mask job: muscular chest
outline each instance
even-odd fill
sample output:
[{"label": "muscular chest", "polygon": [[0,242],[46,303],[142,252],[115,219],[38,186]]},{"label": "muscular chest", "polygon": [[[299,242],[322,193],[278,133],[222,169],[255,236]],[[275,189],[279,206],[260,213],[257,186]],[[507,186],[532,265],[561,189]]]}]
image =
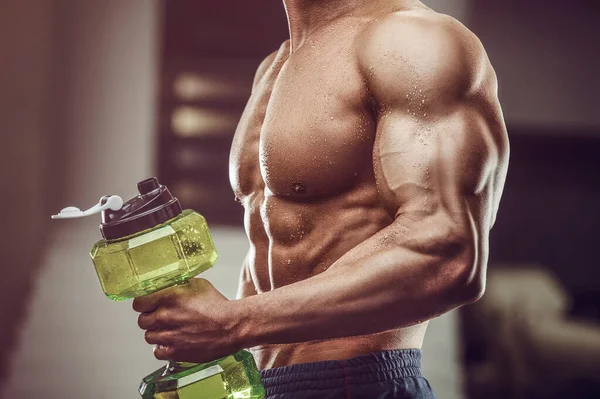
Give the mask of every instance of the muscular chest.
[{"label": "muscular chest", "polygon": [[310,46],[305,52],[292,56],[285,62],[275,62],[262,79],[249,102],[236,132],[231,152],[230,173],[232,185],[238,196],[244,196],[266,187],[274,195],[315,197],[330,195],[353,184],[370,165],[374,133],[374,126],[360,75],[351,62],[349,54],[332,51],[323,54]]}]

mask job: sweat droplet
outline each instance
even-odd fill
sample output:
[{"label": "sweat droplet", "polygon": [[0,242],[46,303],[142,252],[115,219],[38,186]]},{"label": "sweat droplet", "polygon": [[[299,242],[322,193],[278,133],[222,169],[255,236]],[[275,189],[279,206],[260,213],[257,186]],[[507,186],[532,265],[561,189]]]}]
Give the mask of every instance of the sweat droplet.
[{"label": "sweat droplet", "polygon": [[296,193],[302,193],[306,192],[306,188],[304,184],[300,183],[294,183],[292,186],[292,190]]}]

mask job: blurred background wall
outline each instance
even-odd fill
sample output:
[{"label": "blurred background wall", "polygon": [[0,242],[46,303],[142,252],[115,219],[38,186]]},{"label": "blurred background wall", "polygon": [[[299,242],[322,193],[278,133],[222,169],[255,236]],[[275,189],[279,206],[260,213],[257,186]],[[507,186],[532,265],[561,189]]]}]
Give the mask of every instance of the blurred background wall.
[{"label": "blurred background wall", "polygon": [[600,33],[598,23],[599,3],[592,0],[576,0],[567,4],[559,2],[531,1],[524,2],[515,0],[489,1],[471,1],[470,13],[472,17],[469,26],[483,42],[500,77],[500,93],[507,122],[513,126],[539,126],[547,127],[546,131],[556,131],[560,128],[575,129],[585,133],[597,133],[600,125],[599,102],[597,97],[598,81],[597,73],[600,68],[600,59],[597,55],[598,40]]},{"label": "blurred background wall", "polygon": [[8,353],[15,343],[15,332],[22,321],[27,302],[26,298],[35,272],[39,266],[41,251],[47,231],[47,223],[43,222],[46,211],[47,175],[44,171],[51,163],[47,148],[51,140],[51,132],[48,127],[54,124],[53,81],[53,7],[50,1],[29,2],[12,1],[3,3],[0,15],[0,125],[2,141],[0,148],[1,207],[4,211],[3,224],[0,234],[0,246],[2,273],[0,280],[0,369],[0,376],[5,369]]},{"label": "blurred background wall", "polygon": [[[8,357],[23,339],[17,332],[28,320],[29,300],[45,285],[68,291],[75,290],[80,282],[68,270],[52,279],[42,281],[45,248],[53,248],[49,215],[67,204],[92,205],[104,193],[134,194],[131,183],[148,176],[152,171],[159,51],[160,4],[155,1],[143,1],[3,0],[0,6],[0,102],[2,209],[6,210],[0,247],[3,276],[0,281],[0,382],[5,377]],[[65,333],[59,329],[54,337],[44,324],[37,332],[35,342],[44,347],[52,347],[55,339]],[[81,250],[70,263],[68,256],[61,260],[71,268],[87,267],[89,262],[85,249],[90,243],[81,243]],[[47,299],[50,309],[40,317],[59,324],[53,310],[58,304],[56,295]],[[41,362],[44,367],[60,367],[60,357]],[[8,397],[41,397],[38,391],[28,395],[12,393]],[[96,220],[88,224],[81,224],[95,230]],[[33,364],[43,358],[43,354],[32,359]]]},{"label": "blurred background wall", "polygon": [[56,70],[62,89],[59,132],[64,135],[60,141],[64,166],[62,204],[69,201],[86,205],[97,201],[99,193],[132,193],[131,182],[141,180],[151,172],[154,159],[154,145],[158,64],[160,53],[160,3],[156,1],[95,1],[61,0],[53,3],[56,14],[56,49],[60,55]]},{"label": "blurred background wall", "polygon": [[[227,296],[234,296],[239,265],[248,245],[241,227],[241,211],[228,187],[226,166],[231,136],[248,95],[253,74],[259,62],[287,36],[285,16],[279,0],[265,0],[259,5],[242,0],[224,2],[136,0],[0,0],[0,170],[4,227],[1,231],[0,328],[0,398],[133,397],[138,379],[159,365],[144,342],[128,303],[114,304],[103,297],[86,252],[98,237],[97,219],[51,223],[48,216],[66,205],[89,206],[104,194],[134,195],[134,182],[156,173],[187,206],[203,210],[211,224],[221,259],[208,276]],[[563,387],[581,381],[593,386],[591,375],[598,375],[598,329],[600,294],[600,273],[595,253],[600,197],[600,114],[597,45],[600,33],[597,2],[583,0],[571,2],[464,0],[429,0],[425,4],[460,19],[480,37],[499,76],[501,98],[512,141],[512,163],[497,226],[492,233],[489,291],[479,307],[467,307],[459,318],[455,312],[432,322],[425,344],[425,369],[440,398],[497,397],[553,397],[551,392],[535,393],[529,385],[555,377],[540,364],[551,364],[553,350],[575,375],[562,375]],[[532,320],[557,335],[544,335],[526,322]],[[571,389],[568,397],[587,397]],[[525,308],[534,313],[518,316]]]},{"label": "blurred background wall", "polygon": [[[492,243],[493,259],[504,262],[540,262],[552,269],[574,294],[588,294],[598,300],[600,273],[595,251],[596,229],[600,222],[600,215],[596,206],[600,201],[599,177],[600,101],[598,97],[600,60],[597,55],[600,27],[597,22],[600,11],[599,3],[591,1],[575,1],[566,6],[558,2],[472,1],[470,27],[483,42],[499,77],[500,95],[512,142],[511,166],[498,224],[493,233]],[[518,230],[519,240],[514,239]]]}]

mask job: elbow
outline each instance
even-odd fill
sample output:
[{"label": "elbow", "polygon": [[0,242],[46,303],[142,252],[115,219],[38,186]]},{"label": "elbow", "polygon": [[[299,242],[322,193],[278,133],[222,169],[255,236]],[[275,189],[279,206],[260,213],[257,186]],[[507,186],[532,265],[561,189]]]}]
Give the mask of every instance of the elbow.
[{"label": "elbow", "polygon": [[460,291],[458,306],[467,305],[476,302],[482,298],[485,292],[485,278],[476,278],[471,281],[464,283]]},{"label": "elbow", "polygon": [[454,243],[455,251],[453,255],[449,260],[450,288],[452,300],[454,307],[458,307],[475,302],[482,298],[485,292],[485,273],[487,256],[479,252],[481,247],[472,237],[458,240]]},{"label": "elbow", "polygon": [[485,291],[485,274],[487,259],[487,246],[483,240],[486,239],[486,235],[480,233],[469,224],[436,222],[436,229],[428,230],[429,239],[426,246],[430,264],[436,264],[433,268],[429,270],[430,283],[426,285],[432,289],[429,293],[437,309],[435,313],[440,314],[481,299]]}]

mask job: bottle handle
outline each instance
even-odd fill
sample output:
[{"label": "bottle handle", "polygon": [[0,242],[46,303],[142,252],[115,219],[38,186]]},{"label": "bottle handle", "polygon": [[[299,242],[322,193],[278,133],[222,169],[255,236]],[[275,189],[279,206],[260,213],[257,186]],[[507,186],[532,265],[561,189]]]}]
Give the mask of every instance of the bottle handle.
[{"label": "bottle handle", "polygon": [[117,211],[121,209],[123,205],[123,201],[121,197],[117,195],[113,195],[109,196],[105,196],[101,197],[99,202],[95,205],[85,211],[81,211],[78,207],[71,206],[64,208],[56,215],[51,216],[52,219],[63,219],[84,217],[98,213],[108,209],[115,211]]}]

